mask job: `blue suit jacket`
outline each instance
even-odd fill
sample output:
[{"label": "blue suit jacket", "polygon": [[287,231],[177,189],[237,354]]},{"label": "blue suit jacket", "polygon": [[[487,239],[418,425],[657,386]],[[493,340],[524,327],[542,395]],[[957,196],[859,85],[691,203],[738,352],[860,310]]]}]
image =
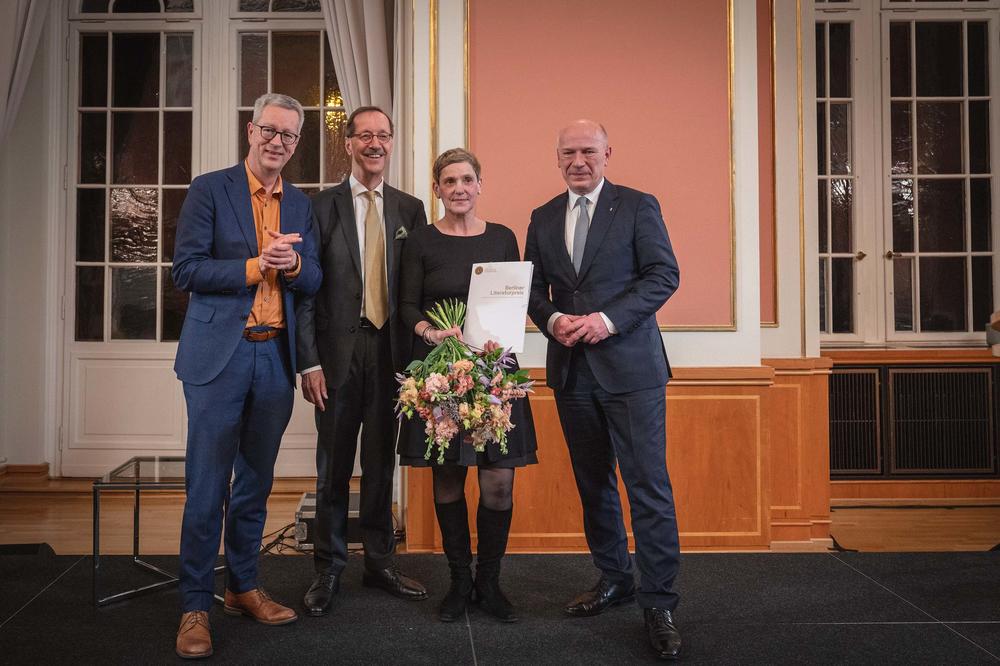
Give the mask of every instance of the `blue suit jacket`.
[{"label": "blue suit jacket", "polygon": [[564,193],[533,211],[527,235],[525,260],[533,262],[534,269],[529,304],[529,316],[549,339],[547,353],[547,384],[556,390],[564,388],[572,352],[549,335],[546,324],[553,313],[584,314],[603,311],[619,332],[594,345],[579,343],[596,379],[606,391],[618,394],[665,385],[671,374],[655,314],[679,286],[679,272],[658,202],[652,195],[613,184],[606,179],[593,214],[579,275],[575,270],[565,244],[565,222],[568,194]]},{"label": "blue suit jacket", "polygon": [[[172,275],[175,286],[191,294],[181,334],[174,368],[180,380],[197,385],[209,383],[224,369],[239,343],[254,301],[257,286],[246,286],[246,260],[258,256],[257,239],[245,166],[242,162],[232,167],[202,175],[192,181],[178,220]],[[292,374],[295,370],[295,299],[298,294],[313,295],[319,287],[322,276],[317,257],[311,202],[303,193],[285,180],[280,207],[281,233],[299,232],[303,240],[296,248],[301,257],[301,271],[295,279],[280,277]]]}]

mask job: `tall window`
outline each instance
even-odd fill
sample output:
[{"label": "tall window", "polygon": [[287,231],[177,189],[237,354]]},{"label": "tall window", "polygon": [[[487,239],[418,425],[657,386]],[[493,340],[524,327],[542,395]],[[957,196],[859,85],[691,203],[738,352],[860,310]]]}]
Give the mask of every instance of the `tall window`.
[{"label": "tall window", "polygon": [[176,220],[192,176],[192,150],[194,115],[194,89],[192,71],[194,36],[191,31],[134,31],[126,30],[82,31],[79,36],[76,185],[76,303],[75,340],[80,341],[140,340],[177,341],[187,301],[186,295],[174,289],[170,277]]},{"label": "tall window", "polygon": [[989,67],[997,41],[1000,3],[996,0],[882,0],[881,6],[871,2],[816,0],[816,59],[819,293],[821,338],[825,343],[946,342],[979,342],[990,313],[996,308],[998,213],[994,204],[998,182],[994,170],[998,145],[993,97],[999,75]]}]

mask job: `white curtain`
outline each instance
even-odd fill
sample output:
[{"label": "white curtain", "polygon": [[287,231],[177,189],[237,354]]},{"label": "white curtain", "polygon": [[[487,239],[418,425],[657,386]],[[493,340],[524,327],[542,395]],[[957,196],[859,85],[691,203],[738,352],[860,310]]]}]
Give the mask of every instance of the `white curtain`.
[{"label": "white curtain", "polygon": [[0,3],[0,87],[0,144],[7,138],[14,125],[30,72],[46,16],[52,0],[6,0]]},{"label": "white curtain", "polygon": [[401,35],[395,28],[398,24],[398,8],[387,18],[386,6],[392,7],[397,4],[383,0],[321,0],[331,48],[331,54],[343,97],[345,108],[348,114],[360,106],[375,105],[392,114],[395,125],[394,158],[390,163],[387,181],[399,186],[403,159],[395,157],[405,143],[401,134],[402,124],[395,111],[400,105],[398,92],[400,81],[392,76],[397,64],[393,60],[392,40]]}]

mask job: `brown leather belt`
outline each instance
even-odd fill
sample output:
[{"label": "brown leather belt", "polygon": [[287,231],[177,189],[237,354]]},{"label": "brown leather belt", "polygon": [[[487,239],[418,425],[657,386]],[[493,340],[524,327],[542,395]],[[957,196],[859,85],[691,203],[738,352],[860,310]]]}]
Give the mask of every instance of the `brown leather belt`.
[{"label": "brown leather belt", "polygon": [[283,329],[273,328],[266,330],[255,331],[248,328],[249,329],[244,329],[243,336],[246,340],[253,342],[260,342],[270,340],[276,337],[281,333]]}]

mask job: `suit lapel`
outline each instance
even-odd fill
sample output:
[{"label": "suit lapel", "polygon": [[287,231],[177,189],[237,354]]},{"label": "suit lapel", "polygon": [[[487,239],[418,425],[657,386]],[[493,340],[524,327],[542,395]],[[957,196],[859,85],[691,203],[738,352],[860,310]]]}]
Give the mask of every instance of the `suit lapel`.
[{"label": "suit lapel", "polygon": [[578,277],[578,283],[582,281],[590,267],[599,248],[603,242],[612,223],[617,206],[618,197],[616,187],[606,180],[594,210]]},{"label": "suit lapel", "polygon": [[246,175],[244,163],[240,163],[229,170],[230,179],[226,186],[227,194],[239,227],[245,239],[251,258],[259,254],[258,244],[249,189],[249,183]]},{"label": "suit lapel", "polygon": [[568,194],[564,194],[556,200],[551,214],[550,235],[549,242],[553,248],[556,259],[556,268],[568,276],[568,283],[574,283],[576,275],[571,258],[567,250],[565,238],[566,224],[566,208],[568,204]]},{"label": "suit lapel", "polygon": [[349,181],[345,180],[341,185],[337,186],[337,192],[335,196],[335,203],[336,213],[340,222],[340,227],[345,239],[348,251],[359,277],[362,275],[359,241],[357,230],[354,208]]}]

